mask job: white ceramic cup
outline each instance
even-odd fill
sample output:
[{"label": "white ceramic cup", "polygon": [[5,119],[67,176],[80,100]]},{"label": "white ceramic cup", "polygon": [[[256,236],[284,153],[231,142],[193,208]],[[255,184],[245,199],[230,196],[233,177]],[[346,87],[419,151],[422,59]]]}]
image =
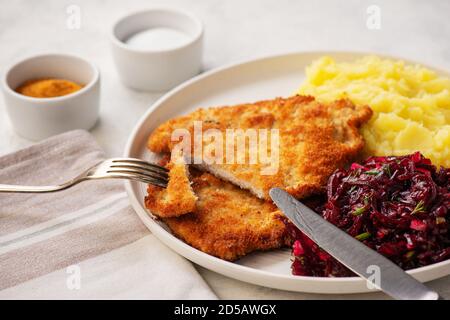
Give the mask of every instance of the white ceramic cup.
[{"label": "white ceramic cup", "polygon": [[[158,8],[139,12],[128,15],[120,19],[113,25],[111,37],[112,54],[121,80],[126,86],[137,90],[158,92],[167,90],[198,74],[201,70],[202,64],[202,49],[203,27],[201,22],[191,14],[179,10],[164,8]],[[190,41],[170,49],[152,50],[135,49],[124,42],[131,36],[137,33],[152,28],[169,28],[182,32],[188,36]]]},{"label": "white ceramic cup", "polygon": [[[98,118],[99,110],[100,86],[100,77],[98,69],[91,63],[79,57],[65,54],[44,54],[30,57],[12,65],[6,72],[2,82],[5,103],[7,112],[15,130],[19,135],[32,140],[38,140],[67,131],[77,129],[91,129],[95,124]],[[54,78],[70,80],[85,86],[80,90],[64,96],[49,98],[40,98],[30,97],[20,94],[15,91],[25,81],[40,78]]]}]

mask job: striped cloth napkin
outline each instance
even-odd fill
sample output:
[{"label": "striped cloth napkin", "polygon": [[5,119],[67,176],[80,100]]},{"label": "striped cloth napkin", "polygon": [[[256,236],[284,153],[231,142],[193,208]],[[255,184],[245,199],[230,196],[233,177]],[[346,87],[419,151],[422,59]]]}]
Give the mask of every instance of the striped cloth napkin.
[{"label": "striped cloth napkin", "polygon": [[[191,264],[164,246],[146,229],[130,206],[122,182],[117,180],[103,180],[82,183],[65,191],[45,194],[22,194],[0,193],[0,298],[6,299],[25,298],[70,298],[197,299],[214,299],[215,296]],[[87,131],[77,130],[53,137],[41,143],[0,158],[0,184],[49,185],[63,183],[103,159],[104,154],[91,135]]]}]

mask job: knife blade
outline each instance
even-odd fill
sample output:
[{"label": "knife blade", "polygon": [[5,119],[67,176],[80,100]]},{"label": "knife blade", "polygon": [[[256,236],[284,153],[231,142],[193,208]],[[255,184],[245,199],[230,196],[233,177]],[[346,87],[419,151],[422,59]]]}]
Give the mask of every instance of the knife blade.
[{"label": "knife blade", "polygon": [[[363,277],[373,285],[387,294],[396,299],[406,300],[410,299],[415,300],[435,300],[439,299],[439,294],[431,290],[411,276],[395,264],[383,256],[362,243],[326,220],[283,190],[278,188],[272,188],[269,193],[276,206],[282,211],[291,222],[320,247],[359,276]],[[379,281],[373,281],[374,270],[377,270],[379,275]]]}]

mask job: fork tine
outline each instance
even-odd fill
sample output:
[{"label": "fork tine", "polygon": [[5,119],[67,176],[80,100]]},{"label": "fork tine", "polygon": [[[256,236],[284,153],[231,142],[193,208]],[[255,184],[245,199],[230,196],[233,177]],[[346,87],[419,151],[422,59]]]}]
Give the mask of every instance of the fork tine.
[{"label": "fork tine", "polygon": [[124,168],[120,167],[122,168],[108,168],[107,173],[122,173],[139,175],[145,178],[151,178],[159,180],[166,182],[168,181],[168,177],[162,177],[157,174],[149,172],[142,171],[138,169],[130,168]]},{"label": "fork tine", "polygon": [[133,168],[122,166],[111,166],[107,171],[107,173],[115,173],[113,172],[124,173],[137,174],[145,177],[149,177],[165,181],[168,181],[168,177],[167,175],[163,175],[149,171],[143,170],[141,168],[131,167]]},{"label": "fork tine", "polygon": [[131,180],[135,180],[146,183],[158,186],[164,188],[168,187],[167,186],[167,181],[162,180],[151,176],[125,172],[110,172],[112,173],[108,173],[108,177],[113,178],[123,178]]},{"label": "fork tine", "polygon": [[168,179],[168,173],[166,172],[159,171],[154,169],[145,167],[141,165],[133,164],[119,164],[119,162],[116,163],[118,164],[114,164],[109,166],[111,169],[118,170],[124,169],[125,170],[130,170],[130,172],[142,173],[143,174],[155,175],[163,179]]},{"label": "fork tine", "polygon": [[141,165],[149,169],[152,169],[157,171],[158,172],[166,172],[170,171],[166,168],[149,162],[138,159],[130,158],[114,158],[110,160],[114,163],[112,164],[117,164],[121,163],[126,165],[130,165],[134,164]]}]

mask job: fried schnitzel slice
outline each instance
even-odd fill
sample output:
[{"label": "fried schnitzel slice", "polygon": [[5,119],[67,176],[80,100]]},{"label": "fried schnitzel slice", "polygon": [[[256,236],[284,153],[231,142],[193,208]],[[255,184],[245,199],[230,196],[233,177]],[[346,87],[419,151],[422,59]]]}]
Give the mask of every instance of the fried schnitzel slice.
[{"label": "fried schnitzel slice", "polygon": [[166,189],[148,186],[148,194],[145,199],[146,207],[159,217],[174,217],[195,211],[197,198],[192,188],[189,179],[189,172],[186,164],[181,159],[177,158],[168,163],[166,166],[169,170],[169,181]]},{"label": "fried schnitzel slice", "polygon": [[[341,100],[328,104],[317,102],[313,97],[297,95],[289,98],[279,98],[248,104],[196,110],[190,114],[167,121],[158,127],[148,139],[148,148],[154,152],[169,152],[177,145],[178,141],[171,141],[171,136],[175,129],[187,129],[193,142],[199,134],[194,128],[194,121],[200,121],[203,125],[200,134],[204,135],[207,129],[218,129],[225,137],[227,129],[279,129],[279,148],[274,148],[268,143],[268,154],[278,151],[277,162],[262,163],[262,149],[246,148],[242,151],[235,147],[236,158],[249,159],[257,151],[259,163],[227,163],[225,158],[222,164],[206,162],[200,163],[198,167],[234,184],[249,190],[259,198],[270,200],[268,193],[272,187],[281,187],[299,199],[321,192],[328,178],[334,170],[343,166],[357,156],[364,146],[364,142],[358,128],[370,119],[372,110],[366,106],[356,106],[348,100]],[[275,164],[277,168],[270,174],[262,174],[264,169]],[[203,141],[203,150],[207,150],[212,142]],[[203,151],[203,160],[208,159]],[[192,155],[196,151],[192,147]]]},{"label": "fried schnitzel slice", "polygon": [[[204,252],[226,260],[235,260],[255,250],[266,250],[279,248],[290,243],[285,225],[280,218],[281,214],[272,203],[256,198],[249,192],[219,179],[208,173],[203,173],[193,178],[192,187],[198,198],[195,211],[178,217],[162,219],[169,227],[175,235],[194,247]],[[160,195],[161,188],[149,185],[148,194]]]}]

